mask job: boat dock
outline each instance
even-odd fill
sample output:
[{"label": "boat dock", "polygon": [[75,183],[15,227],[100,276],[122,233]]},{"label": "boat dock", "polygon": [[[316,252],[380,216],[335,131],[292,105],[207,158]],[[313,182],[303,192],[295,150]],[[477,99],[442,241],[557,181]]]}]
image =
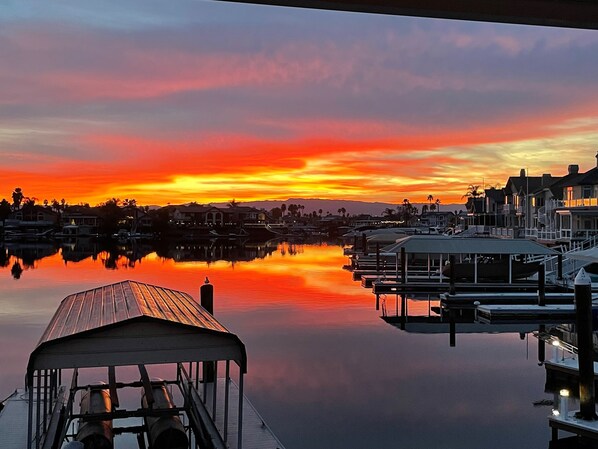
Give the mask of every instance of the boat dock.
[{"label": "boat dock", "polygon": [[575,321],[575,306],[572,304],[551,304],[542,306],[538,305],[479,305],[476,310],[476,320],[482,323],[520,323],[524,322],[543,323],[569,323]]},{"label": "boat dock", "polygon": [[[187,293],[132,281],[124,281],[67,296],[63,300],[29,359],[26,377],[26,390],[19,390],[6,400],[0,414],[0,432],[3,449],[60,449],[65,441],[79,441],[88,446],[91,440],[101,439],[100,447],[119,447],[128,440],[136,438],[140,447],[159,447],[229,449],[283,449],[283,446],[243,394],[244,379],[247,371],[247,358],[244,344],[212,316],[212,285],[202,285],[201,304]],[[92,369],[96,382],[89,384],[79,382],[88,375],[87,369]],[[122,389],[134,390],[141,396],[133,401]],[[150,376],[157,364],[165,379]],[[67,378],[71,387],[60,386]]]},{"label": "boat dock", "polygon": [[[478,305],[507,305],[518,304],[531,305],[538,304],[539,300],[539,296],[537,292],[496,292],[492,293],[461,293],[452,295],[447,293],[440,294],[441,305],[448,308],[449,307],[463,308],[474,307]],[[546,304],[573,304],[574,297],[574,293],[545,293],[544,300]]]},{"label": "boat dock", "polygon": [[[383,279],[372,283],[372,293],[377,294],[399,293],[420,292],[447,292],[450,288],[450,282],[442,281],[410,280],[404,283]],[[516,292],[534,292],[538,290],[538,286],[537,282],[520,282],[508,284],[503,283],[483,282],[476,283],[466,282],[455,283],[455,290],[460,291],[503,292],[507,291]],[[547,286],[547,291],[561,291],[565,288],[557,286]]]}]

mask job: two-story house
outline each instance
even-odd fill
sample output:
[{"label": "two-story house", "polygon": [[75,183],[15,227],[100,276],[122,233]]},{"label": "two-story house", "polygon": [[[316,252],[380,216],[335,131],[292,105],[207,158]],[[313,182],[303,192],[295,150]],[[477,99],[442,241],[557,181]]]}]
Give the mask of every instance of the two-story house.
[{"label": "two-story house", "polygon": [[565,241],[578,240],[583,240],[591,236],[598,235],[598,153],[596,156],[597,162],[596,166],[584,173],[577,173],[577,166],[570,166],[570,174],[556,185],[556,189],[561,196],[561,205],[555,211],[558,218],[558,226],[560,231],[561,239]]}]

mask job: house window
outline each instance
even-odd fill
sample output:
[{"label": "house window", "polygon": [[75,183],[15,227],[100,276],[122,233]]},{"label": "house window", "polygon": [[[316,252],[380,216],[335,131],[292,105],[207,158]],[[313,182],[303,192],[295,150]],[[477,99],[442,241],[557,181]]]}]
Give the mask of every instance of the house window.
[{"label": "house window", "polygon": [[582,187],[582,198],[591,198],[592,196],[593,190],[593,186],[585,185],[583,186]]}]

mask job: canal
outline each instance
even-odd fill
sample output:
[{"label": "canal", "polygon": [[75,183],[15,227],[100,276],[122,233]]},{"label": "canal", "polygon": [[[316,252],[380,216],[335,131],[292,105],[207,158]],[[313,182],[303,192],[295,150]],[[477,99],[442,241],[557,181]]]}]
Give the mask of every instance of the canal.
[{"label": "canal", "polygon": [[[268,242],[240,245],[234,242],[207,242],[155,247],[148,245],[102,249],[90,241],[67,246],[14,244],[0,249],[0,400],[23,385],[27,359],[61,300],[70,293],[128,279],[185,291],[196,297],[206,275],[215,288],[215,316],[230,330],[238,335],[246,345],[249,362],[245,393],[287,449],[440,448],[547,448],[550,435],[548,424],[549,406],[537,407],[533,402],[553,397],[544,391],[545,371],[537,362],[537,342],[530,334],[514,332],[457,333],[455,347],[449,346],[449,334],[439,327],[426,326],[403,329],[381,320],[381,310],[376,310],[374,296],[351,279],[351,274],[341,268],[346,261],[340,246],[325,243],[303,244]],[[430,302],[411,300],[409,306],[410,313],[424,316],[430,313]],[[394,297],[387,297],[387,309],[394,309]]]}]

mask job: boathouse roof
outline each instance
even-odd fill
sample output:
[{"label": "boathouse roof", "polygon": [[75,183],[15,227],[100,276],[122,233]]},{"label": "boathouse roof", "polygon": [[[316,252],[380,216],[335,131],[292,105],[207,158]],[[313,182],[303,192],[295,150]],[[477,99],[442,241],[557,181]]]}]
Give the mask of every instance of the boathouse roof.
[{"label": "boathouse roof", "polygon": [[69,295],[61,303],[29,359],[28,378],[34,370],[186,362],[218,360],[233,360],[238,363],[242,370],[246,372],[246,354],[244,345],[237,336],[231,333],[187,293],[153,285],[128,280]]},{"label": "boathouse roof", "polygon": [[557,252],[532,240],[520,239],[473,238],[460,238],[456,236],[427,235],[421,236],[415,235],[398,240],[392,245],[385,247],[382,251],[388,253],[398,253],[404,246],[406,253],[433,254],[494,254],[517,255],[527,254],[534,255],[552,255],[557,254]]}]

